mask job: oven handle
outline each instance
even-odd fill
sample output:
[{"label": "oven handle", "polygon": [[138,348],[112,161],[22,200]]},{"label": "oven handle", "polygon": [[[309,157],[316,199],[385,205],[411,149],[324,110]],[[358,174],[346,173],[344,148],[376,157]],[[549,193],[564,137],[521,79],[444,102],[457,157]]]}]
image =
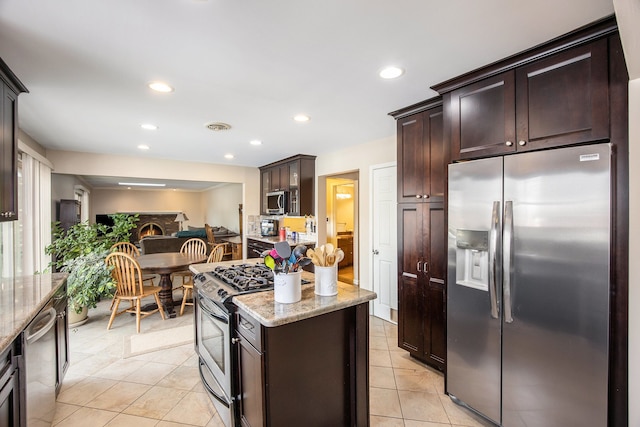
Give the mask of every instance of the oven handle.
[{"label": "oven handle", "polygon": [[212,396],[226,407],[228,408],[230,407],[230,403],[226,401],[223,396],[221,396],[213,390],[213,389],[206,380],[204,374],[203,370],[203,366],[205,365],[201,360],[199,363],[199,371],[200,375],[203,385]]},{"label": "oven handle", "polygon": [[207,304],[205,300],[199,297],[198,301],[200,308],[207,314],[223,323],[228,325],[229,324],[229,320],[227,316],[221,315],[212,311],[212,306],[211,308],[209,304]]}]

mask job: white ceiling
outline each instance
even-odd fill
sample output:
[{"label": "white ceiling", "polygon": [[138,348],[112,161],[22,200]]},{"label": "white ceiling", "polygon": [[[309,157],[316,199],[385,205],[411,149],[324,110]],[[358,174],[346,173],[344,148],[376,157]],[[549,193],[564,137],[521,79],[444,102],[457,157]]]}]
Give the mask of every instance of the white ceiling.
[{"label": "white ceiling", "polygon": [[[19,126],[47,149],[103,153],[250,166],[262,165],[299,153],[318,155],[344,147],[395,135],[395,122],[387,113],[437,95],[430,86],[523,50],[613,13],[612,0],[519,1],[509,0],[392,0],[108,0],[0,0],[0,55],[31,92],[19,97]],[[380,80],[378,70],[392,63],[407,70],[397,81]],[[170,94],[153,93],[145,85],[152,80],[164,80],[176,89]],[[204,125],[216,121],[229,123],[233,128],[225,132],[211,132]],[[291,120],[300,111],[309,114],[312,120],[304,125]],[[159,125],[157,131],[145,131],[138,126],[145,121]],[[253,138],[264,141],[259,148],[248,144]],[[140,143],[151,147],[144,153],[136,148]],[[226,153],[234,153],[234,160],[224,159]]]}]

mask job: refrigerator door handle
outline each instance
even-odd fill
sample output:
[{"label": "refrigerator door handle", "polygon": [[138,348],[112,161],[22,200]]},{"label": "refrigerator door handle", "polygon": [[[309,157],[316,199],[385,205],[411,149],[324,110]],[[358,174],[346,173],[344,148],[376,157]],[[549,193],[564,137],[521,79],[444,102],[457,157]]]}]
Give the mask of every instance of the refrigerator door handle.
[{"label": "refrigerator door handle", "polygon": [[504,230],[503,253],[503,291],[504,313],[504,321],[507,323],[513,323],[512,311],[511,290],[511,270],[513,246],[513,201],[505,201],[504,214]]},{"label": "refrigerator door handle", "polygon": [[500,201],[494,201],[493,205],[491,223],[489,249],[489,287],[491,311],[491,317],[497,319],[499,318],[497,304],[497,285],[496,281],[497,275],[497,257],[496,255],[498,244],[499,217],[500,213]]}]

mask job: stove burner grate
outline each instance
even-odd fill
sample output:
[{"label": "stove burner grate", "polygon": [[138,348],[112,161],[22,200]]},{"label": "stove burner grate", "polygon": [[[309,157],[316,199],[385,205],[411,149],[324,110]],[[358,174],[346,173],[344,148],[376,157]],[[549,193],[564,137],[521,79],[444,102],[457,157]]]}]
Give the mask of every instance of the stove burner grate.
[{"label": "stove burner grate", "polygon": [[228,285],[239,291],[248,291],[257,290],[273,286],[273,271],[263,264],[238,264],[240,265],[218,266],[212,271],[213,275]]}]

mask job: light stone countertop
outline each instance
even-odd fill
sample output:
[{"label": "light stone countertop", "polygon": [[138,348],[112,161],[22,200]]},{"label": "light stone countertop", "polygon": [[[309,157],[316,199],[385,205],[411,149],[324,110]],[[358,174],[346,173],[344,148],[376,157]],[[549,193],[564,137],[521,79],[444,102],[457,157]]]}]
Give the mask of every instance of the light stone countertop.
[{"label": "light stone countertop", "polygon": [[[304,271],[301,278],[312,283],[302,285],[302,296],[299,302],[287,304],[275,302],[273,291],[265,291],[250,293],[233,297],[233,302],[261,323],[264,327],[275,327],[347,308],[367,302],[376,298],[376,293],[342,282],[338,282],[338,294],[334,296],[319,296],[315,294],[314,274]],[[226,265],[246,263],[255,263],[255,259],[249,260],[225,261],[220,263],[196,264],[190,266],[191,272],[198,273],[210,271],[217,265]]]},{"label": "light stone countertop", "polygon": [[[280,238],[277,236],[272,236],[250,235],[246,235],[247,239],[257,240],[261,242],[270,244],[274,244],[280,241]],[[294,247],[301,244],[307,246],[316,245],[316,241],[304,237],[294,240],[290,238],[286,240],[290,246]]]},{"label": "light stone countertop", "polygon": [[5,278],[0,278],[0,352],[4,351],[28,325],[54,294],[66,281],[67,273],[54,273],[29,276]]}]

